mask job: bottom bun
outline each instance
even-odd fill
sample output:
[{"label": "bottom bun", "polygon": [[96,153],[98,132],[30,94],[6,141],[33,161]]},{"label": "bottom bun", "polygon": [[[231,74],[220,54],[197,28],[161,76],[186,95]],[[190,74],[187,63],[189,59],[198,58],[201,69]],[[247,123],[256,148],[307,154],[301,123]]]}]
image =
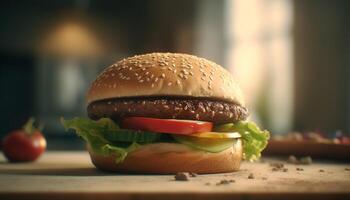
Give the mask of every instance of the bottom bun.
[{"label": "bottom bun", "polygon": [[174,143],[157,143],[145,145],[128,154],[124,161],[120,163],[116,163],[116,158],[114,155],[108,156],[102,156],[94,153],[88,145],[88,149],[93,164],[101,170],[110,171],[131,173],[154,174],[173,174],[179,172],[191,172],[203,174],[210,173],[218,173],[238,171],[242,157],[242,142],[239,138],[236,143],[230,148],[218,153],[212,153],[193,149],[185,145]]}]

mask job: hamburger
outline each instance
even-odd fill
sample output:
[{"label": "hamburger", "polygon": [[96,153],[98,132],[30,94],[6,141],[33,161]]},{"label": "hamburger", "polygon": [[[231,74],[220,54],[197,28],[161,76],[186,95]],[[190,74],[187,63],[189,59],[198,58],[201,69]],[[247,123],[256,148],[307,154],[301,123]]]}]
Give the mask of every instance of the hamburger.
[{"label": "hamburger", "polygon": [[253,161],[259,159],[261,152],[267,144],[269,133],[265,130],[260,130],[258,126],[252,122],[247,121],[248,113],[241,90],[229,72],[217,64],[208,60],[187,54],[167,53],[151,53],[126,58],[106,68],[92,83],[87,94],[87,112],[89,119],[83,118],[74,118],[70,120],[61,120],[66,129],[72,129],[86,141],[88,150],[93,164],[98,168],[102,170],[131,173],[169,174],[179,172],[210,173],[230,172],[238,170],[242,159]]}]

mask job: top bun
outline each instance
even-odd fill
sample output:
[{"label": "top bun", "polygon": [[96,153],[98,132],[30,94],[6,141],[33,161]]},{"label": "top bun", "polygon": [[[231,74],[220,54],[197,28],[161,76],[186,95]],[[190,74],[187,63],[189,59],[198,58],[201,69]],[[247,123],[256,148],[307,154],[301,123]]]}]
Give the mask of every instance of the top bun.
[{"label": "top bun", "polygon": [[110,66],[103,71],[92,84],[88,92],[87,99],[88,105],[92,102],[105,99],[129,97],[152,96],[174,96],[208,98],[213,98],[222,100],[244,106],[244,100],[240,89],[230,73],[219,65],[211,61],[191,55],[174,53],[150,53],[126,58]]}]

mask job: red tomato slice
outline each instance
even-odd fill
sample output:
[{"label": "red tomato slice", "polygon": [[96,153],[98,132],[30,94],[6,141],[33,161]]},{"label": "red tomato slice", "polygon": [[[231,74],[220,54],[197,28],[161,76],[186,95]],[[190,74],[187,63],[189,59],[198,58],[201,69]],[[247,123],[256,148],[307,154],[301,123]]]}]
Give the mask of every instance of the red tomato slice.
[{"label": "red tomato slice", "polygon": [[194,134],[192,133],[208,132],[212,131],[213,125],[211,122],[198,121],[188,120],[166,119],[149,118],[143,117],[128,117],[123,120],[121,124],[123,128],[138,130],[157,132],[163,133],[167,133],[187,135]]}]

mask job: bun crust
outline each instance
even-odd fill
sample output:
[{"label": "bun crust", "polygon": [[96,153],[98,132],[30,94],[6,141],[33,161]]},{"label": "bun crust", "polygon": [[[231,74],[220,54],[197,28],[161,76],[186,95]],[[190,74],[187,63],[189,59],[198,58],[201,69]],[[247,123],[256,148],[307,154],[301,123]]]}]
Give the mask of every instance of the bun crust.
[{"label": "bun crust", "polygon": [[104,99],[143,96],[184,96],[195,97],[214,98],[234,103],[244,107],[244,102],[241,90],[236,83],[230,73],[219,65],[206,59],[186,54],[168,53],[152,53],[126,58],[106,68],[97,78],[92,84],[88,92],[87,99],[88,105],[92,102]]},{"label": "bun crust", "polygon": [[242,142],[239,138],[234,146],[219,153],[212,153],[195,150],[185,145],[173,143],[157,143],[146,145],[130,153],[122,163],[116,164],[116,156],[109,156],[105,157],[94,153],[88,145],[88,150],[93,164],[98,168],[102,170],[120,172],[150,174],[173,174],[179,172],[192,172],[201,174],[231,172],[236,171],[239,169],[242,156]]}]

